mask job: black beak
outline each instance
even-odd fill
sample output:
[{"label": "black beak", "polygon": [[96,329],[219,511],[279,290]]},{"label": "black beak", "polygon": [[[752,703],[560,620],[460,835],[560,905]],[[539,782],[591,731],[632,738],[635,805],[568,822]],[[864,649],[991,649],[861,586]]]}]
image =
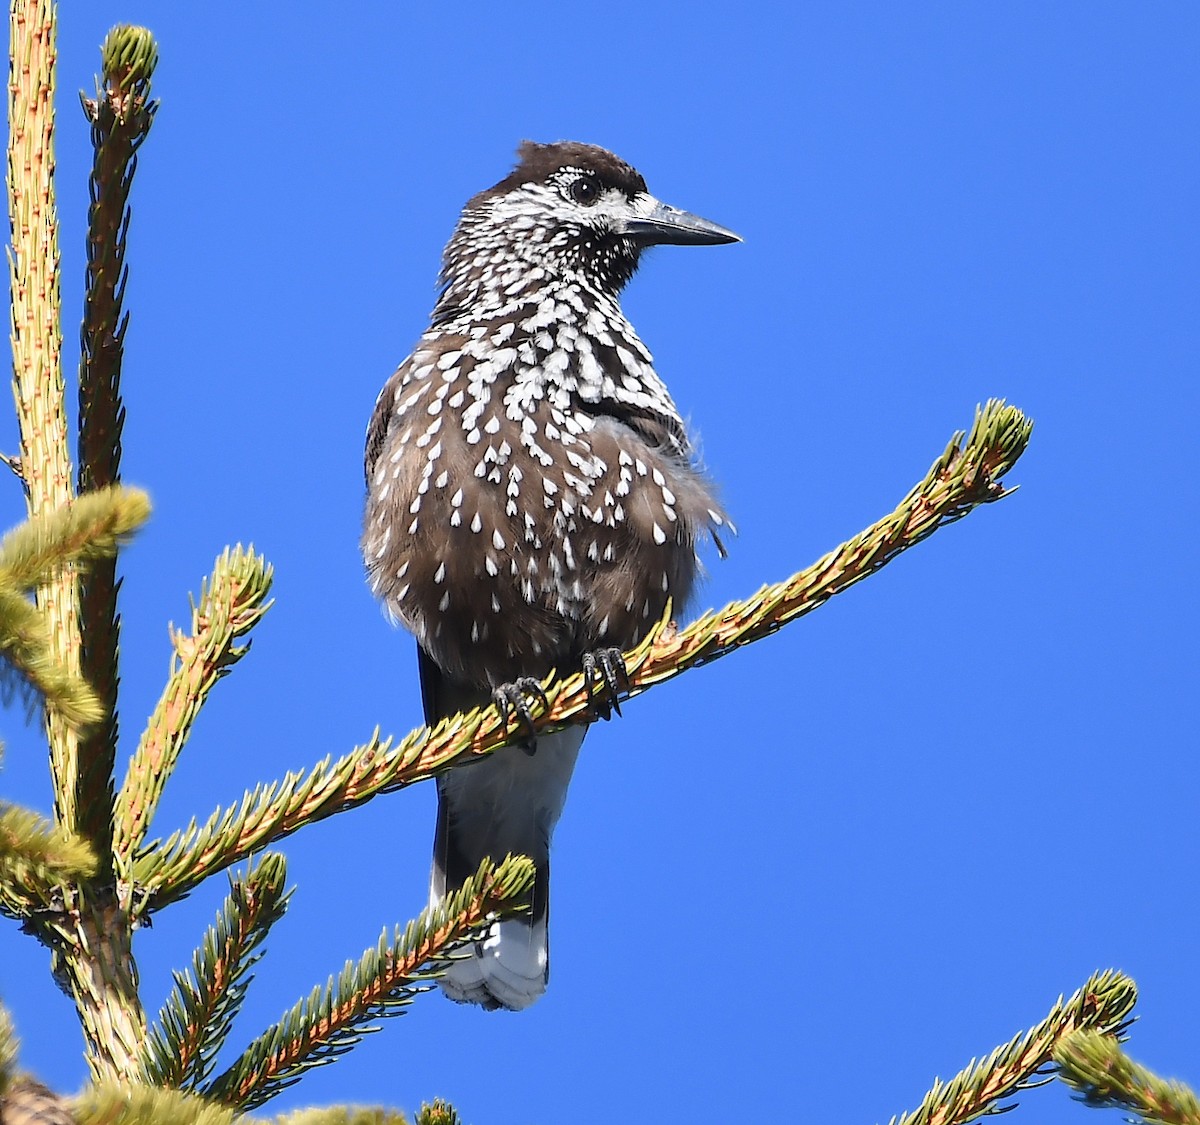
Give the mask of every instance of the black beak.
[{"label": "black beak", "polygon": [[741,241],[740,236],[714,223],[695,215],[670,206],[648,196],[640,196],[635,204],[643,213],[627,221],[624,233],[641,246],[664,244],[691,245],[714,245]]}]

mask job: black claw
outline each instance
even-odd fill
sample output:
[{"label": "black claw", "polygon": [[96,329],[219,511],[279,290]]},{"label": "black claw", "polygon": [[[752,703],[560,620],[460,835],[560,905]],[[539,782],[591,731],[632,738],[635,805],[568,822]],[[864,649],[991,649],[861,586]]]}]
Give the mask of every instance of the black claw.
[{"label": "black claw", "polygon": [[530,705],[530,699],[539,700],[544,708],[549,708],[549,701],[539,681],[532,677],[520,677],[514,681],[501,685],[492,691],[492,699],[499,711],[503,723],[507,726],[510,716],[515,714],[525,728],[527,736],[520,744],[530,755],[536,750],[536,729]]},{"label": "black claw", "polygon": [[588,695],[589,705],[599,717],[608,720],[613,712],[620,718],[619,698],[622,691],[629,691],[630,683],[627,668],[620,648],[611,647],[585,653],[582,664]]}]

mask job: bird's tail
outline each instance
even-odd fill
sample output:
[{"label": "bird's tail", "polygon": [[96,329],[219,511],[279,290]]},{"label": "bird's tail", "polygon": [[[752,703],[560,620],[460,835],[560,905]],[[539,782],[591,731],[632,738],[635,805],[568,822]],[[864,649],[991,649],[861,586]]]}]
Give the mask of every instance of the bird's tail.
[{"label": "bird's tail", "polygon": [[439,982],[449,999],[494,1009],[522,1010],[536,1001],[545,991],[549,975],[549,909],[550,841],[561,810],[586,728],[578,726],[539,736],[534,751],[511,745],[478,762],[438,777],[439,806],[430,897],[435,903],[475,872],[484,857],[500,863],[508,854],[524,854],[532,859],[537,869],[527,915],[496,922],[451,965]]},{"label": "bird's tail", "polygon": [[[460,1003],[474,1003],[488,1010],[504,1009],[516,1011],[530,1006],[545,992],[549,976],[548,910],[543,909],[538,916],[522,917],[495,922],[460,958],[453,961],[439,982],[443,992],[448,998]],[[535,905],[547,908],[549,903],[544,900],[539,903],[535,894]],[[542,881],[543,868],[538,868],[538,882]]]}]

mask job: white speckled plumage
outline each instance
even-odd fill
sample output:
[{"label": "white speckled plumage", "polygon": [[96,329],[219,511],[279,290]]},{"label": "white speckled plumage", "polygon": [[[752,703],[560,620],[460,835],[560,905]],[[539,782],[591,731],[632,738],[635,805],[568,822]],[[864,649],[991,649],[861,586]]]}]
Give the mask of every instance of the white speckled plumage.
[{"label": "white speckled plumage", "polygon": [[[573,143],[521,146],[521,163],[508,178],[469,201],[444,255],[440,293],[429,328],[379,396],[366,439],[367,502],[362,546],[371,586],[391,616],[410,628],[420,645],[427,720],[485,701],[500,685],[577,666],[594,649],[633,647],[671,602],[685,603],[696,575],[698,541],[725,521],[709,485],[695,467],[684,424],[646,349],[620,308],[618,297],[646,244],[665,241],[723,242],[736,236],[654,201],[637,172],[605,150]],[[433,897],[460,884],[485,855],[498,860],[516,847],[535,858],[540,874],[521,942],[499,930],[449,976],[448,994],[492,1007],[522,1008],[542,994],[549,967],[545,941],[549,843],[583,733],[577,730],[540,738],[533,758],[515,746],[441,780]]]}]

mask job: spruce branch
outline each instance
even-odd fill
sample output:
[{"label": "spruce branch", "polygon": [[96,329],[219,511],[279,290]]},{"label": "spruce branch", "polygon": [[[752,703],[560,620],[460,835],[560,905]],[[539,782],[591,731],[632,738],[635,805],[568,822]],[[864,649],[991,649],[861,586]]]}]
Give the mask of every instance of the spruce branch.
[{"label": "spruce branch", "polygon": [[1127,1023],[1137,998],[1135,982],[1113,969],[1094,974],[1065,1004],[1061,996],[1047,1017],[1032,1029],[993,1051],[985,1060],[973,1060],[949,1082],[936,1081],[917,1110],[892,1118],[891,1125],[963,1125],[981,1116],[1012,1107],[997,1104],[1031,1086],[1044,1084],[1046,1071],[1057,1045],[1079,1029],[1093,1029],[1116,1035]]},{"label": "spruce branch", "polygon": [[92,876],[97,868],[96,858],[87,841],[71,835],[31,810],[0,801],[0,910],[11,917],[27,919],[36,911],[49,908],[56,888]]},{"label": "spruce branch", "polygon": [[409,1125],[409,1119],[403,1112],[382,1107],[362,1106],[332,1106],[307,1108],[280,1115],[274,1119],[273,1125]]},{"label": "spruce branch", "polygon": [[[0,539],[0,656],[5,666],[2,678],[12,691],[19,686],[44,697],[48,707],[77,729],[99,720],[103,706],[82,675],[67,668],[56,651],[46,617],[25,599],[24,591],[47,584],[70,566],[83,568],[95,565],[96,560],[111,557],[117,549],[149,516],[149,502],[144,492],[113,487],[72,502],[67,506],[32,517]],[[95,796],[81,779],[77,787],[80,807]]]},{"label": "spruce branch", "polygon": [[[979,506],[1009,495],[1000,482],[1026,448],[1032,425],[1018,409],[994,400],[978,408],[970,434],[957,433],[923,479],[889,515],[787,581],[764,588],[749,599],[706,614],[683,631],[676,628],[667,615],[639,647],[625,655],[630,680],[627,697],[765,637],[880,569],[898,554]],[[521,731],[521,720],[511,716],[506,723],[493,706],[444,719],[432,729],[420,728],[396,743],[375,733],[369,741],[333,763],[328,757],[309,770],[289,772],[282,780],[255,788],[238,803],[215,811],[201,827],[194,822],[136,859],[135,877],[155,910],[184,895],[210,875],[305,826],[498,749]],[[535,726],[543,731],[592,717],[586,680],[578,674],[557,682],[553,674],[544,685],[550,707],[535,716]]]},{"label": "spruce branch", "polygon": [[[20,461],[29,514],[35,516],[68,505],[74,495],[61,362],[61,308],[57,212],[54,182],[54,97],[56,64],[56,10],[51,0],[14,0],[10,8],[10,81],[8,89],[8,202],[12,245],[9,253],[14,396],[20,433]],[[72,676],[79,672],[78,592],[70,567],[38,589],[38,604],[46,618],[53,656]],[[77,736],[73,725],[59,712],[49,711],[47,725],[56,808],[60,820],[70,831],[78,830],[80,815],[75,787]]]},{"label": "spruce branch", "polygon": [[132,951],[132,929],[128,910],[117,901],[111,887],[105,888],[88,882],[67,889],[61,910],[35,918],[35,932],[55,951],[56,978],[73,999],[80,1018],[86,1045],[86,1059],[94,1081],[133,1081],[146,1037],[146,1021],[138,993],[136,968]]},{"label": "spruce branch", "polygon": [[148,496],[142,490],[120,487],[107,487],[76,499],[70,505],[32,518],[8,532],[0,542],[0,581],[17,589],[27,590],[47,582],[68,565],[93,566],[100,560],[110,559],[148,519],[151,508]]},{"label": "spruce branch", "polygon": [[1155,1125],[1200,1125],[1200,1101],[1191,1089],[1180,1081],[1163,1079],[1130,1059],[1113,1036],[1092,1030],[1080,1030],[1060,1041],[1054,1048],[1053,1058],[1059,1069],[1059,1076],[1080,1094],[1085,1104],[1097,1107],[1124,1109]]},{"label": "spruce branch", "polygon": [[370,1031],[378,1018],[399,1014],[453,956],[453,950],[498,917],[516,912],[534,877],[534,864],[524,856],[509,856],[499,865],[485,860],[460,889],[423,913],[389,940],[386,930],[375,948],[367,950],[356,964],[348,963],[338,979],[316,989],[253,1042],[228,1070],[214,1080],[204,1093],[213,1100],[247,1109],[259,1106],[299,1080],[305,1070],[334,1061]]},{"label": "spruce branch", "polygon": [[462,1119],[452,1105],[440,1099],[436,1099],[431,1103],[423,1104],[417,1118],[417,1125],[462,1125]]},{"label": "spruce branch", "polygon": [[88,1087],[73,1102],[75,1125],[235,1125],[243,1120],[234,1110],[185,1092],[140,1085],[127,1086],[104,1083]]},{"label": "spruce branch", "polygon": [[[818,608],[832,597],[872,575],[904,551],[920,543],[941,528],[958,521],[980,505],[997,501],[1016,491],[999,483],[1026,450],[1034,424],[1016,408],[994,399],[977,408],[970,432],[957,431],[921,482],[912,489],[893,512],[785,582],[765,587],[750,599],[730,605],[720,612],[708,612],[680,633],[667,626],[655,631],[627,659],[632,695],[760,639]],[[546,717],[550,722],[563,713],[578,714],[588,695],[582,676],[559,684]]]},{"label": "spruce branch", "polygon": [[102,710],[99,700],[79,674],[67,668],[60,660],[45,616],[21,594],[0,586],[0,659],[4,663],[0,673],[0,697],[9,698],[15,694],[34,694],[45,699],[49,713],[61,716],[63,722],[77,728],[99,720]]},{"label": "spruce branch", "polygon": [[4,1096],[16,1072],[16,1062],[20,1044],[10,1015],[5,1007],[0,1002],[0,1099]]},{"label": "spruce branch", "polygon": [[261,945],[272,925],[282,917],[287,907],[285,859],[279,853],[267,853],[241,877],[230,877],[230,891],[213,926],[209,928],[193,956],[191,972],[176,972],[175,987],[160,1012],[158,1025],[151,1029],[146,1049],[143,1070],[144,1082],[170,1088],[195,1089],[209,1077],[216,1057],[225,1042],[251,979],[250,971],[262,955]]},{"label": "spruce branch", "polygon": [[211,577],[202,584],[199,602],[193,601],[191,635],[172,630],[173,658],[169,680],[131,760],[123,784],[115,800],[113,846],[118,873],[126,877],[195,720],[213,687],[249,649],[249,643],[237,644],[271,607],[268,598],[273,576],[272,568],[257,554],[240,546],[225,551],[217,560]]},{"label": "spruce branch", "polygon": [[[30,516],[35,517],[69,507],[74,497],[61,361],[61,309],[57,218],[53,176],[56,13],[52,0],[12,0],[10,27],[9,134],[7,180],[12,249],[9,255],[14,394],[20,434],[20,466]],[[129,919],[90,885],[82,884],[66,890],[61,914],[38,922],[39,935],[55,944],[61,979],[76,1001],[88,1045],[88,1061],[95,1074],[126,1074],[145,1033],[131,955]],[[39,645],[9,595],[5,609],[21,628],[26,656],[43,647],[69,679],[80,674],[80,642],[77,573],[70,564],[38,587],[37,604],[45,624],[44,644]],[[70,833],[84,834],[92,820],[84,798],[95,777],[79,764],[77,726],[81,717],[50,706],[46,720],[57,823]]]},{"label": "spruce branch", "polygon": [[[142,27],[117,27],[110,31],[102,48],[103,75],[94,99],[81,99],[92,128],[93,164],[91,175],[86,284],[79,373],[79,491],[82,495],[120,482],[121,436],[125,413],[119,388],[128,315],[121,313],[126,282],[125,245],[130,219],[128,198],[136,166],[135,153],[148,134],[158,104],[149,100],[150,79],[158,58],[154,38]],[[112,781],[118,734],[117,701],[120,621],[117,606],[118,587],[115,558],[96,563],[81,580],[82,671],[104,705],[103,718],[83,736],[80,757],[91,799],[83,806],[88,820],[87,831],[107,855],[111,845]]]}]

